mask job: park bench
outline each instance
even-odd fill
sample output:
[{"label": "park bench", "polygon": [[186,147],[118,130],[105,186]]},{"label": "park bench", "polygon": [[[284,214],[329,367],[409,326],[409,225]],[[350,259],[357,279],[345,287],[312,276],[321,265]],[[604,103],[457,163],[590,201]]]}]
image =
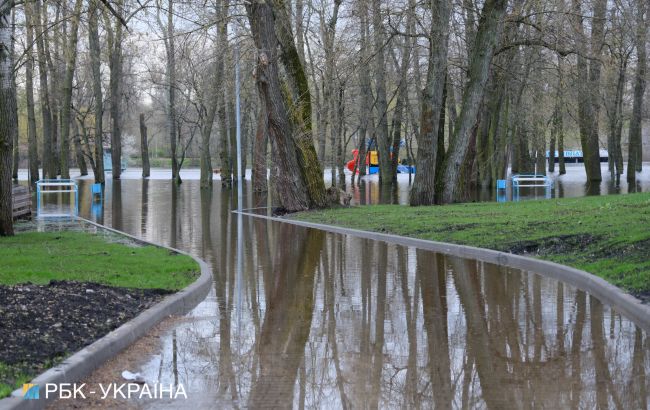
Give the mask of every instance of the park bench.
[{"label": "park bench", "polygon": [[13,209],[13,218],[16,219],[27,216],[31,215],[32,211],[32,204],[31,193],[28,187],[19,185],[14,185],[12,189]]},{"label": "park bench", "polygon": [[552,185],[552,179],[551,179],[544,175],[539,175],[531,174],[529,175],[513,175],[512,178],[513,188],[528,187],[548,187]]}]

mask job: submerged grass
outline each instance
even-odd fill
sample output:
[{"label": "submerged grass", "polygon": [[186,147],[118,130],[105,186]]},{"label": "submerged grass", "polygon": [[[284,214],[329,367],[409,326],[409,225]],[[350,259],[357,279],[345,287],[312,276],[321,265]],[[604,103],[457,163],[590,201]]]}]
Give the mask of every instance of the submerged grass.
[{"label": "submerged grass", "polygon": [[371,231],[380,232],[530,255],[575,267],[593,273],[630,292],[647,299],[650,294],[650,193],[503,203],[475,203],[425,207],[411,207],[395,205],[379,205],[311,211],[293,215],[295,219]]}]

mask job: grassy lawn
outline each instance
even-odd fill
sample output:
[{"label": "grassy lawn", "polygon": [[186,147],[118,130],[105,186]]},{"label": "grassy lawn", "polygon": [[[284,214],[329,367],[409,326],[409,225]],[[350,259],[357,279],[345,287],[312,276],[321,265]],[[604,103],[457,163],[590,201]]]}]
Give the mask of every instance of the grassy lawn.
[{"label": "grassy lawn", "polygon": [[29,282],[36,284],[46,284],[51,280],[69,280],[99,283],[111,286],[143,289],[152,288],[174,290],[182,289],[194,281],[200,269],[196,262],[190,257],[171,253],[164,249],[152,246],[131,246],[116,242],[108,242],[103,236],[80,232],[29,232],[6,238],[0,238],[0,285],[10,285]]},{"label": "grassy lawn", "polygon": [[[8,238],[0,238],[0,285],[12,285],[30,282],[34,284],[46,284],[53,280],[62,280],[97,283],[110,286],[126,288],[178,290],[187,286],[197,278],[200,268],[192,258],[152,246],[136,246],[114,241],[120,237],[104,236],[80,232],[27,232]],[[21,366],[9,365],[0,361],[0,398],[7,396],[14,390],[33,377],[24,373]]]},{"label": "grassy lawn", "polygon": [[292,218],[307,221],[444,242],[468,245],[521,254],[526,254],[575,267],[593,273],[634,294],[647,298],[650,294],[650,193],[503,203],[476,203],[426,207],[413,207],[393,205],[366,206],[315,211],[294,214]]}]

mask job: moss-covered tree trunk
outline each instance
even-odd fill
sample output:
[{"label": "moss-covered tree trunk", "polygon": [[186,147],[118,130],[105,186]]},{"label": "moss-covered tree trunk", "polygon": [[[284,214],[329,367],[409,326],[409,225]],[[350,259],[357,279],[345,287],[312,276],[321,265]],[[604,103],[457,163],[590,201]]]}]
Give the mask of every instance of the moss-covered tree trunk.
[{"label": "moss-covered tree trunk", "polygon": [[281,51],[280,56],[287,78],[290,92],[283,94],[286,100],[285,104],[291,113],[288,118],[291,124],[293,138],[295,142],[299,164],[298,170],[301,174],[309,195],[311,207],[322,207],[327,205],[327,201],[323,176],[323,171],[313,142],[312,127],[312,119],[311,94],[306,74],[297,49],[290,25],[284,23],[290,20],[283,0],[274,0],[273,5],[269,5],[276,16],[273,21],[276,35],[275,41],[279,42]]},{"label": "moss-covered tree trunk", "polygon": [[[273,6],[267,2],[258,0],[248,3],[246,7],[258,55],[255,75],[261,100],[265,107],[268,120],[268,133],[278,171],[276,187],[281,205],[288,211],[298,211],[325,205],[326,201],[323,177],[311,137],[311,110],[308,94],[293,102],[294,114],[291,118],[287,106],[287,95],[282,89],[278,71],[276,26]],[[294,44],[293,50],[289,46],[284,49],[285,58],[292,64],[284,64],[294,86],[301,90],[309,88]]]},{"label": "moss-covered tree trunk", "polygon": [[454,137],[450,144],[445,164],[443,197],[441,199],[443,203],[449,203],[459,200],[461,192],[459,185],[462,167],[469,148],[473,128],[476,123],[481,101],[483,97],[485,87],[488,77],[490,65],[496,45],[500,36],[500,25],[506,10],[507,0],[487,0],[484,5],[469,65],[468,74],[469,79],[464,91],[462,101],[462,108],[455,127]]}]

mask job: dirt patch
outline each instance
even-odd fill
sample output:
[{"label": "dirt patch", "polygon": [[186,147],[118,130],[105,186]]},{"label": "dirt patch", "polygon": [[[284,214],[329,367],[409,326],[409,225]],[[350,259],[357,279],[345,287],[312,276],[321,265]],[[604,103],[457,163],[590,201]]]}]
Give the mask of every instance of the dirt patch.
[{"label": "dirt patch", "polygon": [[[92,283],[84,283],[68,281],[52,281],[47,285],[24,284],[11,286],[0,286],[0,341],[0,361],[10,366],[15,374],[21,373],[35,375],[59,360],[77,351],[118,327],[159,301],[171,291],[152,289],[143,290],[111,287]],[[14,380],[1,380],[11,384]]]},{"label": "dirt patch", "polygon": [[512,244],[505,249],[506,252],[517,254],[531,254],[543,256],[543,255],[564,254],[571,253],[578,250],[582,250],[586,247],[600,239],[600,237],[589,234],[578,234],[574,235],[565,235],[545,238],[537,241],[522,241]]},{"label": "dirt patch", "polygon": [[627,261],[641,261],[641,262],[650,260],[650,239],[646,239],[637,242],[625,244],[624,245],[608,247],[599,251],[596,256],[603,258],[616,258]]}]

